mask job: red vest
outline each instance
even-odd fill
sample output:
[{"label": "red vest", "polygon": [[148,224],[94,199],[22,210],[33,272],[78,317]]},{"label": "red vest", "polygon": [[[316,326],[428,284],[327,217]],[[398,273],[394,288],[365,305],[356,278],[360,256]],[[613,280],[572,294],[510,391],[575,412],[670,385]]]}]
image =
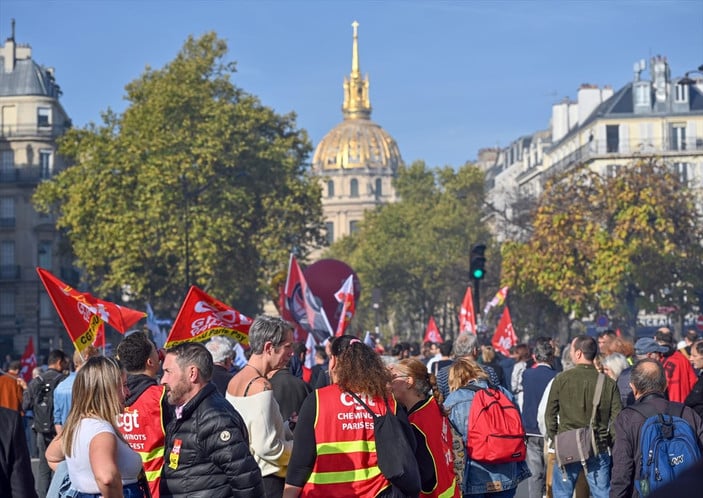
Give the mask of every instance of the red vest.
[{"label": "red vest", "polygon": [[162,402],[165,391],[163,386],[154,385],[146,389],[131,406],[126,407],[119,419],[118,426],[126,441],[134,451],[140,455],[153,498],[159,498],[159,485],[164,459],[165,429],[163,425]]},{"label": "red vest", "polygon": [[[390,482],[383,476],[378,467],[373,426],[373,417],[348,394],[340,390],[336,384],[315,390],[317,407],[314,430],[316,445],[316,459],[310,476],[302,491],[301,497],[310,498],[344,498],[349,497],[372,498],[390,486]],[[386,408],[382,398],[370,398],[360,393],[359,397],[366,402],[373,411],[380,415],[385,414]],[[391,398],[388,402],[395,414],[396,401]]]},{"label": "red vest", "polygon": [[448,419],[440,413],[440,409],[434,398],[430,396],[426,402],[416,410],[409,414],[408,418],[410,422],[424,437],[427,448],[433,459],[433,467],[436,478],[435,488],[429,492],[421,492],[421,496],[426,496],[436,498],[460,498],[461,494],[456,482],[453,459],[452,440]]}]

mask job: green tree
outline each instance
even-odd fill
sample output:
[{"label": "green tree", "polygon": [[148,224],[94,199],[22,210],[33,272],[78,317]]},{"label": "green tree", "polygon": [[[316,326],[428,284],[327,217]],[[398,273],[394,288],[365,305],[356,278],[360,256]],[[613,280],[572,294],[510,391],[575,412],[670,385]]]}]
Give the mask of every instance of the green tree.
[{"label": "green tree", "polygon": [[608,314],[618,325],[633,329],[639,308],[649,306],[690,303],[700,280],[703,232],[694,201],[694,195],[664,163],[652,158],[621,167],[615,176],[603,176],[585,167],[549,182],[540,198],[532,235],[526,243],[508,243],[503,246],[503,281],[522,292],[538,292],[548,297],[567,313],[580,317],[593,313]]},{"label": "green tree", "polygon": [[230,77],[236,72],[234,63],[225,62],[227,44],[212,32],[197,39],[190,37],[176,58],[161,69],[147,68],[142,76],[126,86],[128,106],[124,114],[104,113],[102,124],[71,131],[60,142],[60,152],[74,164],[38,188],[33,199],[40,211],[57,211],[59,227],[65,230],[85,280],[99,293],[109,294],[128,284],[138,300],[150,300],[161,309],[177,310],[185,294],[186,278],[216,297],[251,315],[261,309],[270,277],[286,265],[289,252],[294,247],[304,256],[307,249],[321,243],[322,223],[319,186],[304,165],[312,147],[304,131],[296,128],[295,114],[278,115],[255,97],[234,85]]},{"label": "green tree", "polygon": [[372,289],[379,288],[383,299],[381,310],[383,322],[391,321],[393,332],[407,338],[420,339],[430,315],[434,315],[445,335],[454,336],[459,308],[468,283],[469,256],[472,243],[490,241],[489,234],[481,222],[481,209],[484,201],[483,174],[476,166],[467,165],[455,170],[451,167],[428,169],[424,162],[418,161],[407,167],[401,167],[394,185],[401,201],[386,205],[366,214],[357,233],[336,243],[331,249],[331,255],[347,261],[358,273],[363,288],[356,323],[367,329],[373,329],[374,312],[371,306]]}]

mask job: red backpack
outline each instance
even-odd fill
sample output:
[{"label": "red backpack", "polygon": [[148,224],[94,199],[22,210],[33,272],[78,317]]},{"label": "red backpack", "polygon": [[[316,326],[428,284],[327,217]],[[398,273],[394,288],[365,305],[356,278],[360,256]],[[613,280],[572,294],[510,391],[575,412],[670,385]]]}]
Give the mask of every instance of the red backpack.
[{"label": "red backpack", "polygon": [[526,457],[526,435],[519,410],[511,400],[497,387],[482,388],[473,384],[465,387],[475,392],[468,418],[467,452],[468,458],[479,462],[491,464],[507,463],[524,461]]}]

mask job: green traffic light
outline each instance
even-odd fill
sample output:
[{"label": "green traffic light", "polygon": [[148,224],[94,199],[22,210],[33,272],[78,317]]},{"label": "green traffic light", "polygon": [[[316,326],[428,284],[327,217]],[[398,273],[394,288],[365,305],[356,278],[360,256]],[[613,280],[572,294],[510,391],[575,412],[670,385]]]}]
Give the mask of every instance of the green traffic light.
[{"label": "green traffic light", "polygon": [[483,278],[485,273],[483,269],[477,268],[476,270],[475,268],[472,275],[475,280],[479,280]]}]

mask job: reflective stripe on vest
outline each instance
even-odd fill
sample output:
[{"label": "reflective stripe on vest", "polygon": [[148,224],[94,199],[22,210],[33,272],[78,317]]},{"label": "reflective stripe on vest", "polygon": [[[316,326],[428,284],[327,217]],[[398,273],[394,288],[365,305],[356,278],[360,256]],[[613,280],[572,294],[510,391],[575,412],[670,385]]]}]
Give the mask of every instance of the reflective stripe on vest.
[{"label": "reflective stripe on vest", "polygon": [[421,492],[419,496],[437,498],[461,497],[461,493],[456,483],[456,477],[454,472],[452,442],[448,419],[442,414],[434,398],[430,396],[419,408],[408,415],[408,419],[413,427],[423,435],[428,450],[433,460],[433,468],[436,478],[436,483],[434,489],[428,492]]},{"label": "reflective stripe on vest", "polygon": [[[391,485],[377,466],[376,446],[373,429],[373,418],[348,394],[340,390],[336,384],[315,390],[316,404],[316,415],[314,428],[316,444],[316,457],[311,474],[303,489],[302,496],[320,498],[342,494],[358,496],[375,496]],[[366,398],[365,401],[379,414],[384,414],[386,409],[382,398],[374,399]],[[392,398],[389,403],[393,411],[397,405]],[[378,404],[383,407],[374,409]]]},{"label": "reflective stripe on vest", "polygon": [[164,386],[154,385],[149,387],[137,398],[133,404],[126,408],[120,419],[119,428],[126,441],[141,458],[151,493],[153,498],[158,498],[161,473],[164,461],[165,441],[165,429],[163,425],[162,401],[165,394]]}]

